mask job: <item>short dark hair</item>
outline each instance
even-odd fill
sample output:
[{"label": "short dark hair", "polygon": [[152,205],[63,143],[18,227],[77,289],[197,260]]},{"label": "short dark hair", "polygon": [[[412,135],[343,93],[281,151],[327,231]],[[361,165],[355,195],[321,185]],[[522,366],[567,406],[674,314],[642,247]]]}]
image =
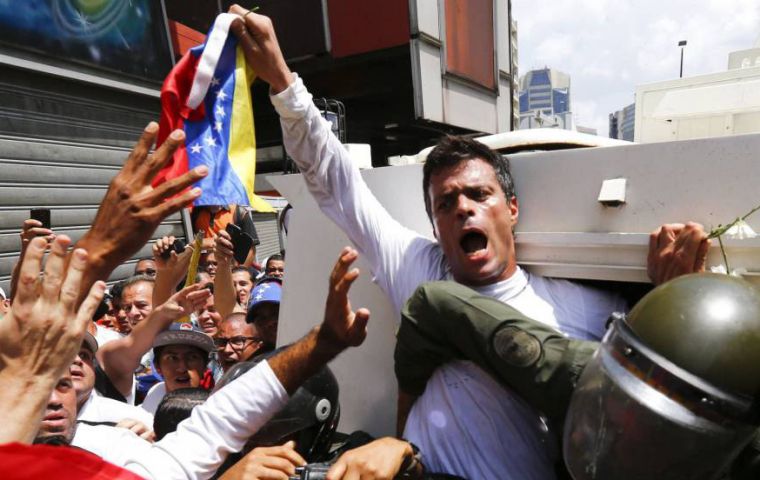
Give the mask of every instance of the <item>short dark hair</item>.
[{"label": "short dark hair", "polygon": [[121,296],[126,280],[121,280],[112,285],[109,291],[110,294],[115,307],[118,307],[121,303]]},{"label": "short dark hair", "polygon": [[423,193],[426,211],[432,223],[432,206],[429,192],[431,177],[439,171],[456,165],[462,162],[473,159],[481,159],[490,165],[494,170],[498,182],[508,202],[515,196],[514,183],[511,174],[509,160],[480,142],[467,137],[449,135],[442,138],[428,155],[423,168]]},{"label": "short dark hair", "polygon": [[265,265],[265,269],[266,269],[270,262],[273,261],[284,261],[284,255],[279,253],[275,253],[268,257],[268,258]]},{"label": "short dark hair", "polygon": [[210,397],[210,392],[202,388],[182,388],[165,394],[158,406],[154,418],[153,429],[156,436],[156,440],[160,440],[169,433],[176,431],[178,424],[190,417],[193,408],[205,402]]},{"label": "short dark hair", "polygon": [[239,272],[244,272],[248,273],[251,280],[252,281],[254,280],[254,276],[251,272],[249,268],[241,265],[239,265],[232,268],[231,271],[232,274]]}]

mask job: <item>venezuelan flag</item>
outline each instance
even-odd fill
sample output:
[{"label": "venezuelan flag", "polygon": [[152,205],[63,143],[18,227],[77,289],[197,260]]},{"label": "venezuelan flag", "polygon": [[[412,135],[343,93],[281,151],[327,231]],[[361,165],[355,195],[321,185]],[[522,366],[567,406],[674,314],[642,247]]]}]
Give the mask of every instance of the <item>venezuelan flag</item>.
[{"label": "venezuelan flag", "polygon": [[154,186],[183,174],[191,169],[204,164],[209,168],[209,175],[194,186],[202,188],[202,194],[193,205],[248,205],[260,212],[274,211],[268,203],[254,194],[256,148],[253,113],[250,88],[256,75],[245,61],[243,51],[229,27],[236,15],[220,14],[208,34],[205,43],[188,51],[172,70],[165,80],[161,92],[162,109],[158,139],[159,146],[174,129],[183,129],[186,135],[185,144],[176,151],[172,160],[154,179]]}]

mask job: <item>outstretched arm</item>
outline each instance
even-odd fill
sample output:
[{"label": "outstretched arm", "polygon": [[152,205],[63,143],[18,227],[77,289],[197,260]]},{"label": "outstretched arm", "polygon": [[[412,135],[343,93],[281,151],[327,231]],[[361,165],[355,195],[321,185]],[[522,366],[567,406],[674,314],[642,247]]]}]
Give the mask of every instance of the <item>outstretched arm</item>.
[{"label": "outstretched arm", "polygon": [[221,230],[217,236],[214,248],[217,261],[217,272],[214,278],[214,299],[215,307],[222,319],[227,318],[234,311],[237,304],[236,295],[231,273],[232,263],[233,247],[230,236],[226,231]]},{"label": "outstretched arm", "polygon": [[528,317],[498,300],[480,295],[465,286],[452,282],[432,282],[418,288],[402,311],[402,322],[397,335],[397,343],[394,355],[396,375],[400,391],[410,395],[421,395],[424,391],[426,383],[436,368],[454,358],[463,358],[471,361],[511,388],[530,404],[547,415],[560,426],[576,383],[584,367],[598,346],[597,342],[570,339],[553,329]]},{"label": "outstretched arm", "polygon": [[148,316],[134,327],[130,334],[122,338],[110,342],[103,347],[100,353],[103,369],[110,380],[122,395],[128,396],[132,388],[133,374],[144,354],[151,349],[156,336],[162,331],[169,327],[171,323],[198,310],[203,306],[210,294],[209,290],[205,289],[199,284],[193,284],[174,294],[164,303],[153,309]]},{"label": "outstretched arm", "polygon": [[22,229],[20,233],[21,241],[21,246],[19,258],[11,273],[11,278],[10,289],[11,301],[15,297],[20,269],[26,250],[32,239],[42,235],[47,239],[48,243],[52,242],[56,236],[52,230],[42,227],[42,222],[34,219],[28,219],[23,222]]},{"label": "outstretched arm", "polygon": [[269,360],[271,368],[286,391],[291,394],[306,380],[318,372],[330,361],[347,348],[361,345],[366,337],[370,312],[365,307],[354,312],[348,299],[348,291],[360,272],[356,268],[349,270],[349,268],[358,257],[358,251],[346,246],[342,252],[330,276],[330,288],[326,304],[324,320],[301,340]]},{"label": "outstretched arm", "polygon": [[357,167],[340,141],[333,135],[328,122],[322,118],[301,80],[289,70],[280,51],[272,22],[267,18],[234,5],[229,12],[244,16],[244,22],[234,22],[232,26],[244,49],[246,59],[261,79],[270,84],[273,104],[280,116],[285,148],[298,166],[304,177],[307,187],[325,215],[333,221],[348,237],[368,262],[379,286],[390,296],[397,309],[421,281],[443,278],[439,261],[431,260],[427,249],[432,242],[398,223],[386,210],[368,188]]},{"label": "outstretched arm", "polygon": [[168,258],[165,257],[166,252],[170,250],[176,240],[173,236],[165,236],[155,242],[152,249],[154,261],[157,267],[157,272],[153,292],[152,301],[152,305],[160,305],[167,301],[176,291],[177,287],[186,275],[193,251],[193,244],[188,245],[182,253],[178,255],[175,251],[170,251]]},{"label": "outstretched arm", "polygon": [[47,243],[44,238],[35,238],[30,241],[19,271],[18,293],[11,309],[0,321],[0,422],[0,444],[11,442],[31,442],[37,431],[51,393],[59,378],[69,367],[79,349],[87,326],[105,291],[105,284],[99,281],[91,287],[83,303],[77,309],[77,302],[83,278],[88,267],[88,253],[82,249],[74,249],[68,267],[64,266],[70,239],[62,234],[53,241],[51,251],[44,268],[44,276],[40,276],[42,260]]},{"label": "outstretched arm", "polygon": [[210,478],[230,452],[241,450],[247,440],[286,404],[291,393],[329,361],[348,347],[361,345],[365,337],[369,313],[366,309],[353,310],[348,299],[348,290],[360,273],[357,269],[348,270],[357,257],[356,249],[345,248],[331,274],[324,320],[303,338],[267,361],[262,362],[211,396],[206,403],[195,408],[191,418],[181,423],[176,431],[155,444],[150,455],[143,455],[130,461],[126,467],[147,478],[183,478],[187,476],[203,479]]},{"label": "outstretched arm", "polygon": [[175,129],[160,147],[150,154],[158,132],[158,124],[151,122],[145,129],[141,137],[127,159],[123,167],[111,182],[90,229],[79,241],[76,246],[87,250],[90,255],[90,266],[83,276],[81,299],[96,280],[106,280],[112,271],[131,256],[144,245],[164,218],[178,211],[200,195],[200,188],[194,188],[182,193],[185,189],[208,174],[208,167],[200,166],[174,179],[153,188],[151,182],[158,172],[171,158],[174,152],[184,141],[184,132]]}]

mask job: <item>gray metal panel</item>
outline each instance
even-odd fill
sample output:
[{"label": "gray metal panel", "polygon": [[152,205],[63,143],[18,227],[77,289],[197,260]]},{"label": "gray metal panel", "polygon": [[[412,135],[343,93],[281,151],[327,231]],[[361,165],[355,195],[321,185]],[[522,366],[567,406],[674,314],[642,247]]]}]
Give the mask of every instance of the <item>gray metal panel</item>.
[{"label": "gray metal panel", "polygon": [[256,251],[257,257],[260,261],[264,261],[269,256],[282,250],[278,231],[277,216],[275,213],[259,213],[253,212],[254,223],[256,227],[257,233],[261,242]]},{"label": "gray metal panel", "polygon": [[[54,231],[67,234],[76,242],[89,228],[110,181],[122,166],[132,146],[150,120],[157,119],[160,108],[157,89],[90,75],[66,74],[59,68],[34,65],[23,59],[7,57],[0,52],[0,181],[0,286],[7,288],[20,246],[19,232],[23,221],[29,217],[29,209],[33,207],[51,208],[51,220]],[[178,213],[158,228],[153,238],[166,235],[185,236],[181,220]],[[110,277],[112,281],[132,274],[135,265],[133,260],[117,268]],[[151,255],[151,246],[146,244],[136,257]]]},{"label": "gray metal panel", "polygon": [[[19,231],[23,221],[29,217],[29,210],[33,207],[51,207],[51,222],[55,233],[68,235],[75,242],[80,239],[89,228],[104,194],[111,179],[118,171],[128,152],[119,148],[104,148],[97,146],[6,137],[0,139],[0,169],[3,173],[0,179],[0,287],[9,288],[11,270],[17,261],[20,245]],[[153,235],[153,239],[166,235],[185,236],[180,216],[176,214],[159,227]],[[133,260],[115,270],[110,279],[115,280],[130,275],[135,267]],[[145,245],[134,258],[151,255],[151,245]]]}]

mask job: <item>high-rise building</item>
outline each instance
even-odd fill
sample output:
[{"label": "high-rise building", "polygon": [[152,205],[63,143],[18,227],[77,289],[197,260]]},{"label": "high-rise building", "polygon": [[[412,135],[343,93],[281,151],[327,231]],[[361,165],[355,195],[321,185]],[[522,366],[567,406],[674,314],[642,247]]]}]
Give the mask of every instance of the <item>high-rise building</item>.
[{"label": "high-rise building", "polygon": [[520,128],[556,127],[566,129],[573,129],[570,95],[570,76],[557,70],[546,67],[542,69],[531,70],[521,77],[519,83]]},{"label": "high-rise building", "polygon": [[635,117],[635,102],[625,107],[621,110],[614,112],[609,115],[609,137],[629,141],[634,141]]},{"label": "high-rise building", "polygon": [[[511,85],[511,92],[512,96],[511,103],[511,111],[512,117],[511,130],[515,130],[519,128],[520,122],[519,92],[518,77],[518,25],[516,20],[512,19],[510,25],[511,25],[510,34]],[[510,19],[511,15],[511,5],[510,8]]]}]

